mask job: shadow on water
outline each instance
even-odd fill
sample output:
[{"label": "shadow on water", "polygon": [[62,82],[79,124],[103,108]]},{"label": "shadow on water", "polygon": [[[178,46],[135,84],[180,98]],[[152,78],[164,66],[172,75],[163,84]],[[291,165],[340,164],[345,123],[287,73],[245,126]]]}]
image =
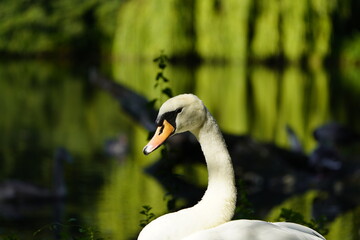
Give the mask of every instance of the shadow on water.
[{"label": "shadow on water", "polygon": [[[202,154],[196,140],[189,134],[183,134],[169,139],[165,154],[156,153],[148,157],[143,156],[141,150],[145,144],[149,131],[153,130],[156,110],[148,108],[147,101],[155,97],[165,101],[153,87],[156,69],[153,65],[122,63],[115,66],[114,74],[115,81],[94,71],[84,71],[73,70],[77,66],[31,61],[2,63],[0,70],[0,106],[3,112],[0,122],[1,163],[0,174],[2,180],[18,179],[50,189],[52,178],[52,151],[62,145],[72,155],[73,163],[64,166],[67,197],[60,201],[2,201],[0,206],[7,210],[2,211],[0,232],[13,232],[22,237],[29,236],[42,227],[54,221],[66,222],[70,219],[77,219],[80,225],[92,226],[111,239],[129,239],[137,235],[142,217],[139,213],[143,205],[151,205],[156,215],[196,203],[201,197],[206,187],[207,176]],[[203,99],[223,130],[228,147],[233,160],[237,178],[243,181],[254,212],[253,217],[271,220],[279,216],[280,208],[300,209],[305,218],[327,216],[330,222],[330,240],[341,234],[347,234],[355,240],[359,223],[356,218],[359,212],[360,196],[360,167],[359,126],[355,125],[360,119],[360,114],[354,110],[357,92],[344,81],[342,87],[335,86],[324,69],[306,71],[293,67],[280,70],[254,66],[245,71],[245,66],[202,66],[192,69],[172,65],[167,73],[173,93],[193,92]],[[347,221],[348,229],[340,229],[343,221]],[[340,88],[338,97],[334,88]]]}]

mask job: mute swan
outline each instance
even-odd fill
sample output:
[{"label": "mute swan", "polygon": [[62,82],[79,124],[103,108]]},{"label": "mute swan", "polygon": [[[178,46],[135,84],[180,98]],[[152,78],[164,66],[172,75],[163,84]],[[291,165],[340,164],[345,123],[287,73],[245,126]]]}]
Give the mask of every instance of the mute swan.
[{"label": "mute swan", "polygon": [[232,163],[220,130],[215,120],[199,98],[191,94],[183,94],[167,100],[161,107],[156,122],[158,127],[153,137],[143,150],[146,155],[158,148],[167,138],[175,134],[188,131],[195,135],[200,144],[206,160],[208,172],[208,187],[201,201],[192,207],[164,215],[151,222],[140,232],[138,240],[201,240],[240,240],[244,239],[251,240],[317,240],[324,239],[320,234],[309,228],[293,223],[269,223],[264,221],[248,220],[242,220],[230,221],[234,213],[236,202],[236,191]]}]

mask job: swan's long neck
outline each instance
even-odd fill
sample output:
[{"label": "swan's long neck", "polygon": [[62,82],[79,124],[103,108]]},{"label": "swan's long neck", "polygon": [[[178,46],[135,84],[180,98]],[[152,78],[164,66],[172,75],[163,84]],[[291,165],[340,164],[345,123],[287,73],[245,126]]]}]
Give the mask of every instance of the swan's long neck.
[{"label": "swan's long neck", "polygon": [[209,220],[214,222],[208,224],[215,225],[230,221],[234,213],[236,202],[236,189],[234,179],[234,173],[231,159],[221,132],[215,120],[209,112],[207,112],[207,117],[205,122],[198,132],[192,132],[197,137],[200,144],[206,160],[208,171],[208,187],[202,199],[195,207],[205,211],[201,213],[203,214],[209,213]]},{"label": "swan's long neck", "polygon": [[201,127],[192,132],[197,138],[200,144],[206,160],[208,171],[208,187],[202,199],[199,203],[192,207],[181,210],[177,212],[167,214],[160,217],[153,221],[142,230],[139,236],[138,240],[151,240],[155,239],[170,240],[179,240],[198,231],[212,228],[231,220],[235,209],[236,201],[236,190],[234,182],[234,174],[230,156],[220,130],[211,114],[207,111],[205,121]]}]

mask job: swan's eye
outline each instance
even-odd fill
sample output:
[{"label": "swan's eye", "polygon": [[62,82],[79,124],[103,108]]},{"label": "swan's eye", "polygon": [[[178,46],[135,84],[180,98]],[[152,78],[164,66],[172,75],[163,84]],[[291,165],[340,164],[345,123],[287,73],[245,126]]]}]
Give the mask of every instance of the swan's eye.
[{"label": "swan's eye", "polygon": [[159,134],[157,135],[161,135],[162,134],[164,129],[164,125],[162,125],[159,131]]},{"label": "swan's eye", "polygon": [[182,112],[182,109],[184,108],[179,108],[173,111],[167,112],[166,112],[159,116],[158,117],[156,120],[157,126],[162,126],[161,130],[160,128],[160,133],[162,133],[163,129],[163,121],[166,120],[175,128],[176,128],[176,118],[178,113]]}]

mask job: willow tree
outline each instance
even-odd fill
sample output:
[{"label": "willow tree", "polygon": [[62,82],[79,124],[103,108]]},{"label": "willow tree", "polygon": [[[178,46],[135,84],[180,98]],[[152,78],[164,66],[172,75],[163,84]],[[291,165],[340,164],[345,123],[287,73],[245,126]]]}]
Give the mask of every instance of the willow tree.
[{"label": "willow tree", "polygon": [[114,40],[114,56],[118,58],[147,58],[151,59],[158,55],[161,50],[166,50],[166,53],[172,56],[181,56],[190,54],[193,49],[193,33],[192,24],[193,20],[192,5],[192,1],[186,0],[185,1],[173,0],[163,1],[157,0],[151,1],[128,1],[123,4],[120,9],[117,29]]},{"label": "willow tree", "polygon": [[298,62],[304,58],[309,59],[310,62],[321,63],[329,55],[332,33],[332,17],[336,1],[316,0],[300,0],[296,1],[286,0],[230,0],[224,1],[218,0],[206,1],[174,0],[164,1],[156,0],[148,1],[132,0],[123,4],[119,12],[119,18],[114,45],[114,54],[119,57],[128,57],[142,58],[154,57],[163,48],[169,55],[177,57],[198,55],[202,60],[224,60],[232,62],[241,60],[254,59],[261,61],[280,57],[290,62]]},{"label": "willow tree", "polygon": [[228,1],[196,1],[195,14],[196,46],[196,52],[202,58],[211,60],[216,59],[238,61],[246,60],[247,55],[249,16],[251,4],[251,0],[230,0]]}]

